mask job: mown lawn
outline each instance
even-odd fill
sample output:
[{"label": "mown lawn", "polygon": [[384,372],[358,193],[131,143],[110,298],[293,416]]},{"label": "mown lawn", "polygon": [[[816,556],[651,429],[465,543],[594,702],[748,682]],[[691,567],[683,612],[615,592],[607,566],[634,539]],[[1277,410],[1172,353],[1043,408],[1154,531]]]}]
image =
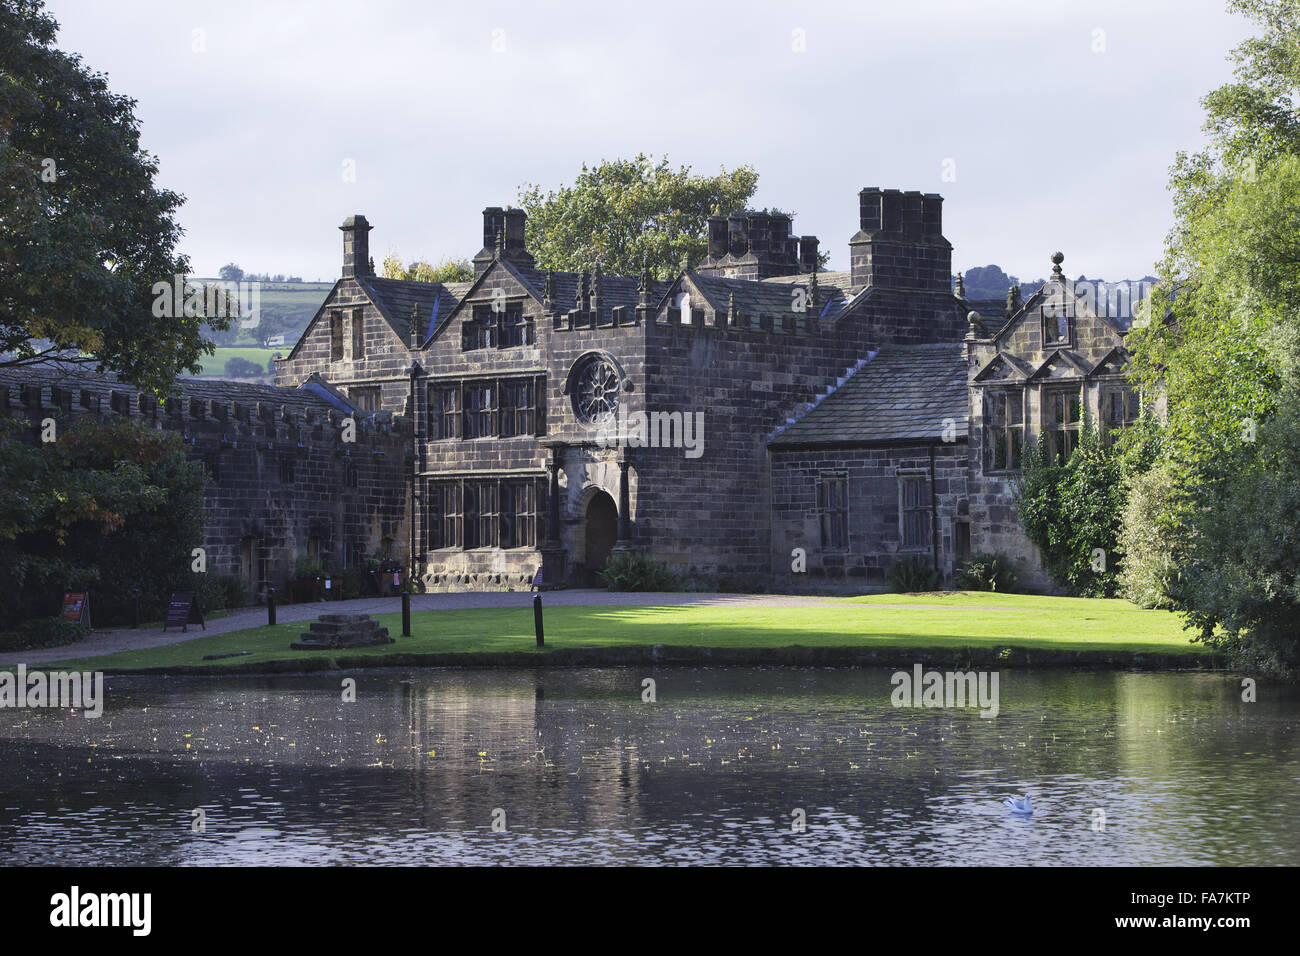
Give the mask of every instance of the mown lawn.
[{"label": "mown lawn", "polygon": [[[184,666],[224,667],[307,657],[516,652],[543,654],[560,649],[659,645],[721,648],[848,647],[952,649],[975,648],[1180,654],[1206,652],[1205,646],[1191,643],[1175,614],[1144,610],[1120,600],[1099,600],[961,592],[917,595],[888,594],[846,599],[827,599],[823,607],[777,607],[671,606],[667,607],[554,607],[545,609],[546,649],[536,649],[530,596],[520,593],[518,608],[415,612],[412,617],[412,637],[402,639],[400,613],[378,615],[397,642],[387,646],[339,651],[290,651],[289,646],[308,626],[301,621],[201,638],[169,646],[59,663],[58,669],[125,669]],[[203,655],[250,651],[248,655],[204,662]]]}]

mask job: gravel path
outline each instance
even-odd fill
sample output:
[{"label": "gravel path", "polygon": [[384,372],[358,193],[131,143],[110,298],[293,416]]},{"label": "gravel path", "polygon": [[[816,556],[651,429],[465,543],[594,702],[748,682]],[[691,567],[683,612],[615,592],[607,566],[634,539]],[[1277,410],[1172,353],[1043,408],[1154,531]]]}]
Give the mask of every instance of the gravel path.
[{"label": "gravel path", "polygon": [[[253,607],[207,622],[206,630],[194,624],[185,633],[173,628],[122,629],[95,632],[76,644],[60,647],[0,653],[0,665],[66,660],[162,646],[263,625],[268,620],[265,607]],[[544,592],[543,601],[546,606],[660,606],[697,605],[751,607],[823,607],[832,605],[825,598],[816,596],[699,593],[611,592],[595,588]],[[412,611],[527,607],[532,603],[533,592],[476,592],[412,595]],[[373,597],[344,601],[284,605],[277,607],[277,623],[311,621],[326,613],[399,613],[401,606],[399,597]]]}]

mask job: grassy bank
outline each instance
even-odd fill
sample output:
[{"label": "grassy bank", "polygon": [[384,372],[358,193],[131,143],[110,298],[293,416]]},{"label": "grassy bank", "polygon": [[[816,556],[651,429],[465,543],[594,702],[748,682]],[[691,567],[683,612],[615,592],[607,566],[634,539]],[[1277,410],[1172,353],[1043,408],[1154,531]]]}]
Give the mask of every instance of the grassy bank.
[{"label": "grassy bank", "polygon": [[[959,592],[918,595],[887,595],[827,600],[823,607],[738,607],[695,605],[664,607],[554,607],[545,609],[546,648],[536,649],[530,596],[520,593],[517,608],[417,612],[412,617],[412,637],[402,638],[400,613],[378,616],[397,641],[382,647],[294,652],[288,647],[308,626],[300,621],[206,637],[167,646],[60,663],[56,667],[115,671],[172,668],[228,669],[295,661],[307,667],[424,663],[466,663],[519,662],[519,657],[588,661],[634,659],[639,648],[686,649],[716,649],[721,660],[744,658],[744,653],[795,648],[825,649],[828,661],[846,659],[845,651],[864,650],[895,657],[918,648],[959,658],[963,650],[1014,661],[1034,660],[1031,655],[1182,655],[1189,665],[1206,649],[1190,642],[1177,617],[1167,612],[1143,610],[1123,601]],[[754,655],[755,660],[781,662],[782,655]],[[238,654],[242,655],[204,662],[204,655]]]}]

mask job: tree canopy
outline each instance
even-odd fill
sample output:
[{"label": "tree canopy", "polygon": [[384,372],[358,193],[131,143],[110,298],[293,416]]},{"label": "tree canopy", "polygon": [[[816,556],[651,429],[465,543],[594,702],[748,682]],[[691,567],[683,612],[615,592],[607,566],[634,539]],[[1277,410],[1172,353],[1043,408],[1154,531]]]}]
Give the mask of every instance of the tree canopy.
[{"label": "tree canopy", "polygon": [[604,160],[590,170],[585,164],[573,185],[543,193],[539,186],[525,183],[519,190],[520,205],[527,213],[527,244],[539,268],[578,272],[599,263],[605,274],[639,276],[644,261],[657,278],[675,277],[685,256],[696,262],[707,252],[707,217],[744,209],[756,189],[758,174],[747,165],[711,176],[692,175],[688,165],[673,169],[665,156],[657,162],[641,153],[632,160]]},{"label": "tree canopy", "polygon": [[383,260],[379,273],[385,278],[434,283],[446,283],[472,281],[474,274],[473,268],[468,260],[444,258],[436,265],[420,260],[412,261],[409,266],[403,264],[403,260],[394,252],[390,252]]},{"label": "tree canopy", "polygon": [[153,286],[188,272],[188,261],[174,251],[182,230],[173,216],[184,198],[155,184],[158,161],[141,147],[134,100],[110,91],[105,76],[88,70],[79,57],[54,47],[58,26],[39,0],[0,0],[0,257],[0,367],[30,364],[56,356],[70,362],[98,365],[142,386],[166,392],[179,371],[197,372],[206,347],[200,330],[205,319],[178,308],[155,310]]},{"label": "tree canopy", "polygon": [[[1289,672],[1300,668],[1300,450],[1297,442],[1300,400],[1300,126],[1295,106],[1300,92],[1300,2],[1296,0],[1233,0],[1229,7],[1253,20],[1261,30],[1234,50],[1235,80],[1205,96],[1207,147],[1196,154],[1179,153],[1170,175],[1176,216],[1159,270],[1161,286],[1149,301],[1144,324],[1128,336],[1136,375],[1147,389],[1164,394],[1168,419],[1159,487],[1127,510],[1154,525],[1147,539],[1172,546],[1169,573],[1147,575],[1146,580],[1169,579],[1169,603],[1186,614],[1206,641],[1232,649],[1243,661]],[[1128,528],[1124,535],[1141,540],[1141,528]]]}]

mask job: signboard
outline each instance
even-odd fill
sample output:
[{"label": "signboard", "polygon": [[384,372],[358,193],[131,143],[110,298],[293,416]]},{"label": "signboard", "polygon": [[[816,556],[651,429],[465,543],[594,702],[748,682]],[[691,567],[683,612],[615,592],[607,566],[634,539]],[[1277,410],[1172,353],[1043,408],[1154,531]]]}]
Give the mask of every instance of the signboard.
[{"label": "signboard", "polygon": [[187,623],[199,623],[206,630],[202,615],[193,604],[194,596],[193,592],[173,592],[170,597],[163,628],[164,632],[168,627],[180,627],[183,632],[187,631]]},{"label": "signboard", "polygon": [[90,626],[90,612],[88,592],[64,592],[61,614],[63,618]]}]

